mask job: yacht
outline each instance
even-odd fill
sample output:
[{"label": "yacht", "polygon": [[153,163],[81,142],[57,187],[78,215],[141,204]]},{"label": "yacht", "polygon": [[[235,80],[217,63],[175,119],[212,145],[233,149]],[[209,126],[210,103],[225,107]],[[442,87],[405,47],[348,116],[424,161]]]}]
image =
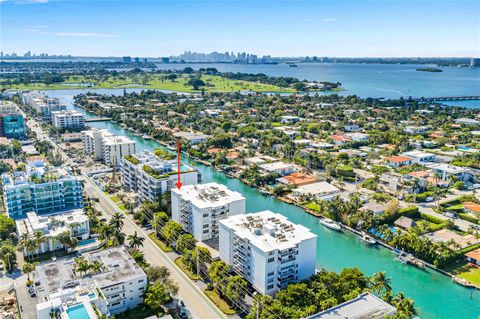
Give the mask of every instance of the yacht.
[{"label": "yacht", "polygon": [[341,225],[337,223],[330,219],[324,218],[326,219],[321,219],[319,222],[324,226],[333,230],[340,231],[341,229]]}]

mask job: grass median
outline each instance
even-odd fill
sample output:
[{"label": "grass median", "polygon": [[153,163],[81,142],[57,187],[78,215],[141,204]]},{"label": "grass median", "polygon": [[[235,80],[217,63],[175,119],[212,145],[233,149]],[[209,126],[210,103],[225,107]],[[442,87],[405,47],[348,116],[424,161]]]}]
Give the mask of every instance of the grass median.
[{"label": "grass median", "polygon": [[207,296],[224,314],[228,315],[232,315],[236,314],[236,311],[228,305],[228,304],[225,300],[221,298],[215,290],[209,290],[207,289],[203,291]]},{"label": "grass median", "polygon": [[201,279],[202,278],[198,275],[191,272],[185,264],[182,256],[179,257],[175,259],[175,264],[192,280],[197,281]]},{"label": "grass median", "polygon": [[173,250],[173,248],[167,245],[161,240],[157,238],[156,237],[154,233],[152,233],[148,235],[161,250],[165,252],[172,252]]}]

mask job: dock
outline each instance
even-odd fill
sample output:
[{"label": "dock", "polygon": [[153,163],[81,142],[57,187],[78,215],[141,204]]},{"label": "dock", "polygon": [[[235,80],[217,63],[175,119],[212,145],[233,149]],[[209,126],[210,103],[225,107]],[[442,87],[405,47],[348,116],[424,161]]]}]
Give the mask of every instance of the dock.
[{"label": "dock", "polygon": [[86,117],[85,122],[102,122],[111,121],[111,118],[107,117],[93,117],[89,118],[87,118]]}]

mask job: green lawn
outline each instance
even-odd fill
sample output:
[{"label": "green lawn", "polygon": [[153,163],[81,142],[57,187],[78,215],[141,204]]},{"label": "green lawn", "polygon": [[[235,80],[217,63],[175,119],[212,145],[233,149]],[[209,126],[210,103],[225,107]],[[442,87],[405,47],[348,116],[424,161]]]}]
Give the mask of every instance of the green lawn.
[{"label": "green lawn", "polygon": [[307,208],[317,212],[320,212],[320,208],[321,208],[319,204],[312,202],[304,206]]},{"label": "green lawn", "polygon": [[156,238],[154,233],[152,233],[148,235],[155,243],[157,246],[165,252],[170,252],[174,249],[168,246],[162,241],[160,239]]},{"label": "green lawn", "polygon": [[120,198],[117,197],[119,196],[114,195],[112,196],[110,196],[110,198],[113,202],[117,204],[121,202]]},{"label": "green lawn", "polygon": [[192,273],[187,267],[184,262],[182,256],[179,257],[175,259],[175,263],[188,277],[192,280],[197,281],[201,279],[201,277],[196,274]]},{"label": "green lawn", "polygon": [[[182,75],[174,81],[163,79],[161,74],[150,74],[147,81],[141,76],[127,76],[121,75],[100,80],[98,78],[86,76],[72,76],[62,83],[58,83],[46,86],[44,83],[32,83],[27,85],[23,84],[9,86],[5,86],[6,88],[17,89],[44,90],[74,89],[91,88],[136,88],[157,89],[184,92],[199,92],[200,90],[195,91],[191,86],[187,85],[188,79],[188,75]],[[246,81],[234,80],[212,75],[204,75],[200,78],[208,85],[204,87],[205,91],[216,92],[255,91],[253,92],[295,92],[295,90],[288,88],[284,88],[272,85]],[[92,86],[80,85],[83,83],[93,83]]]},{"label": "green lawn", "polygon": [[229,306],[227,302],[218,295],[215,290],[204,290],[205,293],[209,298],[224,314],[229,315],[233,315],[237,312]]},{"label": "green lawn", "polygon": [[445,270],[447,271],[458,277],[463,278],[478,286],[480,286],[480,269],[476,267],[472,266],[468,266],[470,265],[466,261],[459,264],[455,264]]}]

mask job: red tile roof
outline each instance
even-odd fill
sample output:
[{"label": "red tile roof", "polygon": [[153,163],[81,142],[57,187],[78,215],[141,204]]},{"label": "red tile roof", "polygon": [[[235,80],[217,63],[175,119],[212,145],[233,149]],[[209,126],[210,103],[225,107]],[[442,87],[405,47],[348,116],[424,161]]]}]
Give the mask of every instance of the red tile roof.
[{"label": "red tile roof", "polygon": [[480,213],[480,205],[473,202],[464,202],[463,205],[465,209],[478,213]]},{"label": "red tile roof", "polygon": [[386,157],[386,161],[387,160],[391,162],[400,163],[411,161],[413,160],[412,158],[405,156],[389,156],[391,157]]}]

